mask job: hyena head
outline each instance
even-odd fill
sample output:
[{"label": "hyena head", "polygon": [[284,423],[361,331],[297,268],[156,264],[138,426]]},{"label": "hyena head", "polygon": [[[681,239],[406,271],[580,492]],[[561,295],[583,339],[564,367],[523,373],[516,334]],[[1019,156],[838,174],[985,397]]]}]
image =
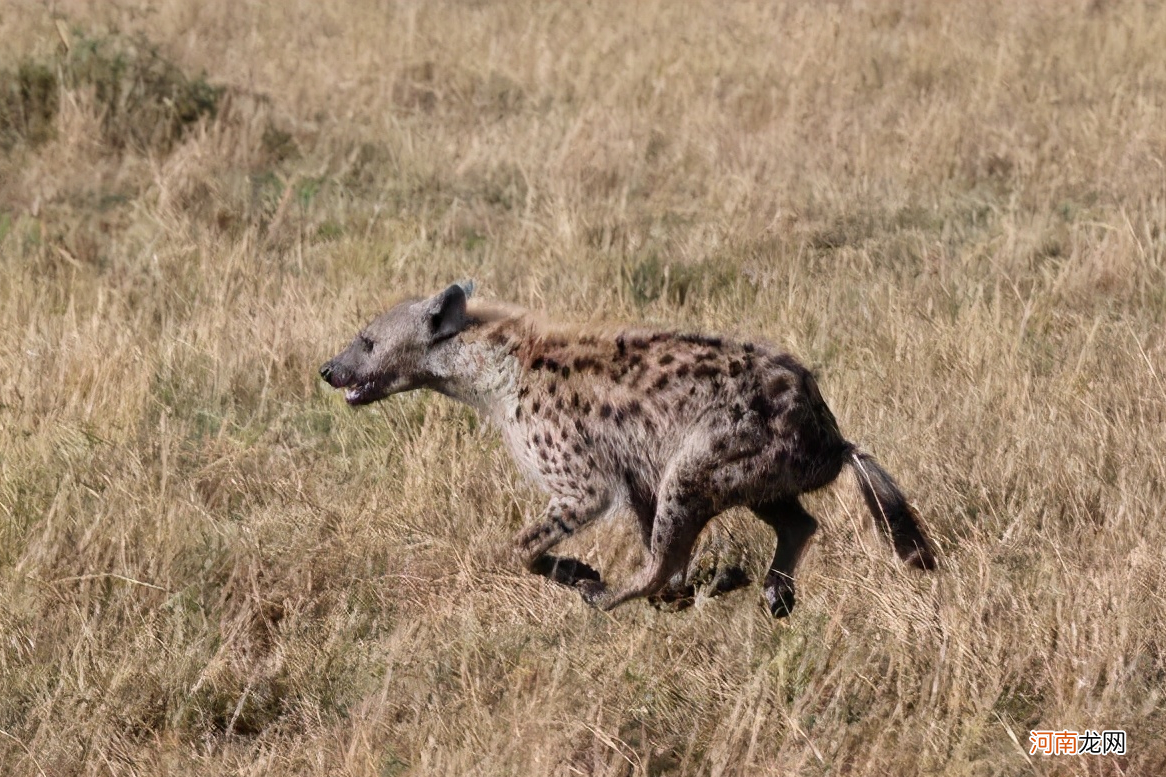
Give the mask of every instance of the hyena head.
[{"label": "hyena head", "polygon": [[344,350],[320,368],[320,376],[334,388],[345,389],[345,399],[351,405],[364,405],[380,400],[390,395],[431,385],[436,379],[435,369],[444,349],[452,346],[450,341],[467,325],[467,297],[472,291],[473,283],[466,282],[452,285],[430,299],[403,301],[371,321]]}]

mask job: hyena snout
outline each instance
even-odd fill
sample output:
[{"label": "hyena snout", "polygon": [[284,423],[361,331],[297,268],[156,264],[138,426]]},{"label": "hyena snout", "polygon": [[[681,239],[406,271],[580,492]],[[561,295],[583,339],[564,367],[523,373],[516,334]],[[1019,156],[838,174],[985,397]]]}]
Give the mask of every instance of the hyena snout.
[{"label": "hyena snout", "polygon": [[348,354],[342,353],[320,367],[319,374],[332,388],[343,389],[346,402],[353,406],[366,405],[381,400],[390,394],[407,388],[399,378],[399,373],[391,370],[370,371],[359,366],[354,367],[349,363]]},{"label": "hyena snout", "polygon": [[347,386],[353,381],[353,371],[349,368],[343,365],[339,364],[334,359],[327,362],[320,367],[319,372],[321,378],[334,388],[342,388]]}]

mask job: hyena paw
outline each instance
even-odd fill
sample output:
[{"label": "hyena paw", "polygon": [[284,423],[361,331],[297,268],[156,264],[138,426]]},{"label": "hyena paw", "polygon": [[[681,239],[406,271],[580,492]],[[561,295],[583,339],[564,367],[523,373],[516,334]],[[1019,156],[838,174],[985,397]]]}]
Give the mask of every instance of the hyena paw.
[{"label": "hyena paw", "polygon": [[544,576],[557,583],[568,586],[576,586],[585,581],[599,582],[601,578],[599,572],[584,562],[572,558],[555,556],[548,554],[544,554],[536,559],[530,566],[531,571]]},{"label": "hyena paw", "polygon": [[748,572],[740,566],[729,566],[719,569],[715,577],[707,587],[708,595],[713,597],[722,595],[748,586],[751,582]]},{"label": "hyena paw", "polygon": [[775,618],[783,618],[790,615],[795,605],[795,593],[793,581],[784,575],[779,577],[771,574],[766,580],[763,590],[763,596],[771,615]]},{"label": "hyena paw", "polygon": [[606,599],[607,587],[597,578],[595,579],[583,579],[578,581],[575,586],[579,591],[584,601],[588,604],[599,609],[604,609],[604,600]]},{"label": "hyena paw", "polygon": [[695,603],[696,593],[696,586],[686,581],[685,573],[682,571],[673,576],[665,586],[655,594],[648,597],[648,603],[658,610],[666,612],[678,612],[690,607]]}]

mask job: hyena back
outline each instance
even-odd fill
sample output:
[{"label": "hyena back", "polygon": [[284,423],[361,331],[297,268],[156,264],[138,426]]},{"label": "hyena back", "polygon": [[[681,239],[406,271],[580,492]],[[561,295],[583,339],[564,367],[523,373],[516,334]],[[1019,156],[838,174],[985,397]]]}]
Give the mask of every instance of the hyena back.
[{"label": "hyena back", "polygon": [[[367,404],[404,391],[427,387],[471,405],[497,425],[516,463],[551,497],[542,517],[515,538],[515,552],[524,567],[579,590],[589,603],[606,610],[633,598],[659,594],[673,576],[684,571],[699,533],[714,516],[731,507],[746,506],[776,531],[777,547],[762,589],[772,615],[786,616],[794,605],[793,571],[818,523],[800,504],[799,496],[831,483],[850,464],[875,523],[902,559],[923,570],[936,567],[935,552],[915,513],[892,478],[871,458],[843,437],[810,372],[790,356],[764,344],[661,331],[572,328],[548,326],[525,310],[467,302],[472,286],[455,284],[430,299],[404,301],[373,320],[345,350],[321,367],[320,375],[353,405]],[[623,587],[608,587],[595,570],[577,560],[549,555],[555,545],[609,510],[629,507],[636,515],[647,559]]]}]

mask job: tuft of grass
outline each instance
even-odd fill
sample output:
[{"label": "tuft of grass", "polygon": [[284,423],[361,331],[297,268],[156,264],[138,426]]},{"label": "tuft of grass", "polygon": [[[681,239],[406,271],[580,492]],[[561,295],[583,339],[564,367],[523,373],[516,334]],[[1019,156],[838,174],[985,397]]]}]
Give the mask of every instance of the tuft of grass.
[{"label": "tuft of grass", "polygon": [[141,149],[157,149],[165,152],[194,125],[204,118],[214,119],[224,90],[207,82],[203,76],[191,77],[162,55],[157,46],[142,35],[126,36],[114,33],[105,35],[81,35],[74,38],[61,66],[66,87],[73,90],[91,90],[101,113],[101,124],[105,142],[115,149],[134,143]]},{"label": "tuft of grass", "polygon": [[39,62],[27,60],[20,63],[14,71],[0,71],[0,149],[10,151],[15,144],[22,141],[34,146],[49,140],[53,134],[53,123],[59,99],[59,86],[57,76],[51,67]]},{"label": "tuft of grass", "polygon": [[214,119],[224,88],[208,83],[203,76],[191,78],[161,54],[158,48],[143,36],[125,36],[114,33],[102,35],[77,35],[69,37],[64,53],[47,63],[30,59],[22,60],[14,71],[0,71],[0,148],[9,151],[20,141],[36,148],[54,136],[54,122],[60,106],[61,91],[90,91],[100,116],[103,141],[116,150],[133,143],[141,150],[155,149],[165,152],[191,127],[204,118]]},{"label": "tuft of grass", "polygon": [[675,264],[663,262],[655,250],[645,256],[632,258],[628,265],[621,267],[621,282],[636,305],[640,307],[658,300],[677,306],[684,306],[691,296],[715,297],[733,286],[737,274],[732,264],[725,265],[715,260],[706,260],[691,264]]}]

